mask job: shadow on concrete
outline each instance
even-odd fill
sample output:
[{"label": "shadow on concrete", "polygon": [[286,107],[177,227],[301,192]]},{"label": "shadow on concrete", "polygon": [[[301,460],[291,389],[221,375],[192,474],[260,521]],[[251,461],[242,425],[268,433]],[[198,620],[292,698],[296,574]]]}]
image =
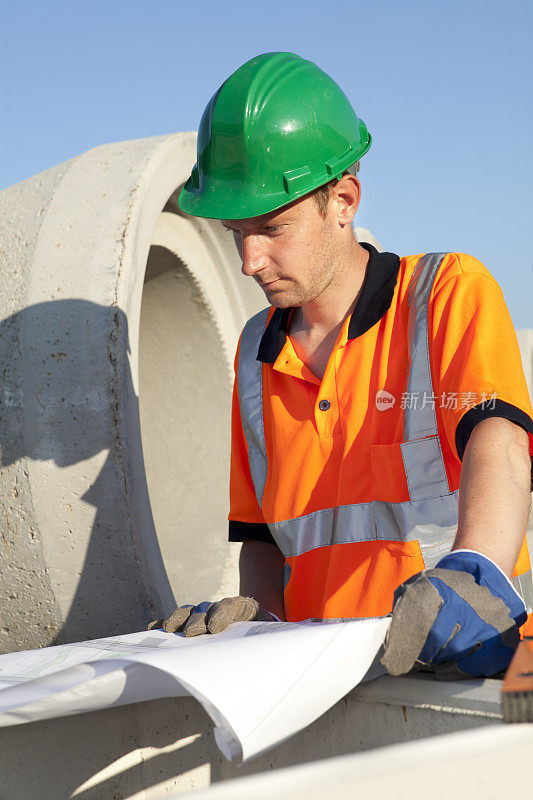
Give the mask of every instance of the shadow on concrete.
[{"label": "shadow on concrete", "polygon": [[[73,795],[81,800],[101,800],[105,798],[126,798],[165,781],[175,782],[177,791],[208,784],[210,779],[209,752],[216,750],[209,718],[191,697],[156,701],[13,727],[0,730],[0,745],[2,749],[2,769],[0,775],[0,796],[8,800],[34,797],[66,800]],[[203,766],[204,781],[197,775],[186,776]],[[138,750],[143,748],[142,757]]]},{"label": "shadow on concrete", "polygon": [[163,796],[168,792],[188,792],[217,782],[351,752],[358,749],[353,737],[334,725],[340,720],[323,717],[318,730],[317,723],[268,753],[241,767],[231,765],[220,755],[215,742],[212,722],[196,700],[186,697],[162,699],[0,730],[0,747],[2,751],[2,770],[0,776],[0,797],[10,800],[34,796],[36,786],[40,787],[39,798],[65,800],[73,796],[78,800],[99,800],[116,797],[125,799],[145,791],[147,798]]},{"label": "shadow on concrete", "polygon": [[[3,374],[0,402],[1,491],[5,514],[1,532],[6,557],[0,580],[1,597],[10,599],[0,615],[0,619],[12,650],[141,630],[154,615],[141,574],[126,495],[123,432],[120,427],[119,408],[126,397],[134,399],[133,413],[138,415],[138,399],[134,393],[128,358],[129,347],[127,319],[121,310],[81,300],[56,300],[30,306],[0,322],[0,362]],[[31,484],[27,461],[49,462],[49,484],[57,500],[57,535],[51,529],[55,519],[39,520],[35,505],[47,487],[46,467],[37,487]],[[56,622],[62,618],[53,593],[48,568],[56,568],[64,557],[66,595],[72,591],[69,611],[58,630]],[[89,488],[80,498],[78,488],[88,483],[82,479],[73,480],[66,468],[107,452],[105,461]],[[88,539],[77,529],[73,506],[79,510],[82,502],[95,509]],[[77,579],[69,573],[74,563],[82,566]],[[89,479],[96,465],[87,463]],[[17,640],[17,628],[24,632]]]}]

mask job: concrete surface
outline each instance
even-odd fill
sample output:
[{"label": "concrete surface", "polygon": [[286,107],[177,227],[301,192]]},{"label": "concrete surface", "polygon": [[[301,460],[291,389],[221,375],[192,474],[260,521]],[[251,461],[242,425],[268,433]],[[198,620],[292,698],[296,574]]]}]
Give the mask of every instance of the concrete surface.
[{"label": "concrete surface", "polygon": [[335,758],[313,764],[230,782],[194,794],[195,800],[289,800],[322,800],[327,797],[343,800],[358,798],[372,798],[392,800],[472,800],[477,797],[486,800],[500,800],[504,798],[527,797],[531,796],[531,778],[527,768],[533,747],[533,723],[457,733],[422,741],[381,748],[367,753]]},{"label": "concrete surface", "polygon": [[[7,800],[35,797],[35,786],[39,787],[38,800],[66,800],[71,797],[89,800],[116,798],[135,800],[156,800],[233,779],[255,774],[269,773],[273,770],[430,736],[482,727],[502,728],[499,697],[500,682],[495,680],[443,683],[426,675],[398,678],[384,677],[355,689],[312,725],[283,744],[239,768],[226,762],[216,749],[212,724],[197,702],[189,698],[161,700],[64,718],[0,729],[2,768],[0,772],[0,798]],[[385,761],[381,761],[380,771],[385,771]]]}]

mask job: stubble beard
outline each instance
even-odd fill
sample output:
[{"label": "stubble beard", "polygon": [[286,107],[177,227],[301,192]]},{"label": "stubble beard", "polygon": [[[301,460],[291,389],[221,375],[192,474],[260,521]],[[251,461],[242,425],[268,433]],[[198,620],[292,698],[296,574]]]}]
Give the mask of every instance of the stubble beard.
[{"label": "stubble beard", "polygon": [[293,286],[291,290],[280,292],[272,292],[272,298],[265,293],[270,304],[277,308],[300,307],[314,301],[327,289],[334,277],[334,264],[336,252],[331,233],[324,219],[323,231],[321,242],[313,257],[313,264],[308,271],[308,279],[303,284],[288,276],[281,276],[286,280],[293,281]]}]

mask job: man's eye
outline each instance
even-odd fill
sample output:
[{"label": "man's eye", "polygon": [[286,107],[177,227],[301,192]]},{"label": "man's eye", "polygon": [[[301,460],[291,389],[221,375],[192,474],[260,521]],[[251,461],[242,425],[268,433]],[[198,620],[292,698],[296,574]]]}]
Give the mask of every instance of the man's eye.
[{"label": "man's eye", "polygon": [[278,233],[282,226],[276,225],[272,226],[265,226],[264,231],[269,234]]}]

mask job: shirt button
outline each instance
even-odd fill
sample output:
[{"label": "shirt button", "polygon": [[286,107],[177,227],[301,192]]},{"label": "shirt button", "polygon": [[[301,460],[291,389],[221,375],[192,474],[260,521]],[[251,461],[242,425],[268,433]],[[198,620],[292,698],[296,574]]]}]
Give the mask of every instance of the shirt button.
[{"label": "shirt button", "polygon": [[331,405],[330,401],[326,399],[320,401],[319,405],[319,409],[323,411],[328,411]]}]

